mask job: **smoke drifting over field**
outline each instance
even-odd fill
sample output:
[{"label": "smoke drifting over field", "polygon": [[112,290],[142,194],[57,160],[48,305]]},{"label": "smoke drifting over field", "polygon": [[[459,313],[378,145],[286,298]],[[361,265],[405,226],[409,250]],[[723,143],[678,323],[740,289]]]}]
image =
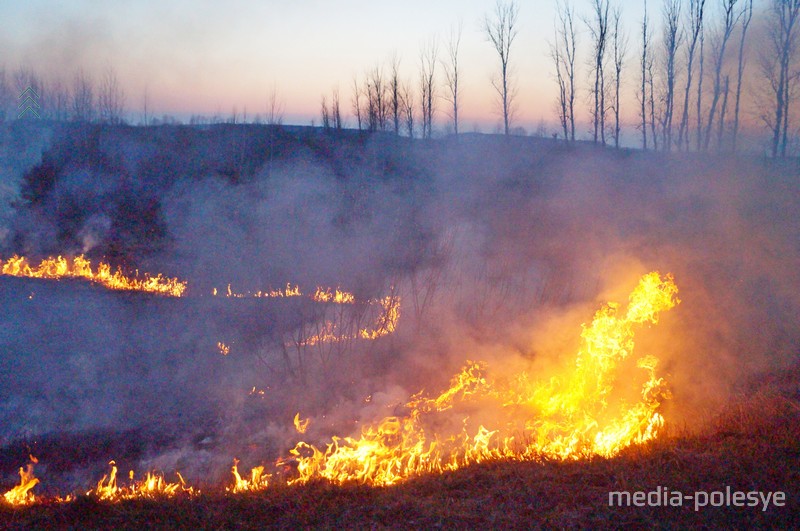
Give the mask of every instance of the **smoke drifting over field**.
[{"label": "smoke drifting over field", "polygon": [[[580,327],[605,300],[623,302],[643,272],[673,272],[683,303],[637,337],[637,354],[656,354],[674,397],[665,407],[667,422],[697,419],[753,374],[796,362],[800,306],[798,256],[800,188],[795,169],[761,161],[601,150],[535,139],[466,136],[418,145],[389,137],[351,133],[328,136],[316,130],[246,126],[136,128],[66,127],[49,132],[8,128],[4,145],[3,185],[16,200],[3,206],[0,257],[86,254],[94,260],[105,258],[128,269],[162,273],[188,281],[187,297],[176,299],[113,293],[82,283],[0,278],[3,313],[0,341],[0,445],[53,433],[135,429],[164,435],[173,454],[158,448],[149,464],[167,468],[192,458],[223,471],[233,455],[277,455],[298,440],[290,421],[295,411],[312,418],[308,439],[357,431],[359,425],[386,416],[419,389],[440,390],[467,359],[489,361],[495,374],[542,373],[571,359],[580,338]],[[312,293],[316,286],[340,286],[366,302],[396,291],[403,303],[397,333],[374,341],[352,341],[344,348],[294,350],[283,348],[302,327],[326,318],[325,310],[307,300],[212,297],[212,290],[253,291],[282,287],[291,282]],[[33,138],[44,138],[41,160],[18,155]],[[231,346],[229,355],[220,354],[217,342]]]}]

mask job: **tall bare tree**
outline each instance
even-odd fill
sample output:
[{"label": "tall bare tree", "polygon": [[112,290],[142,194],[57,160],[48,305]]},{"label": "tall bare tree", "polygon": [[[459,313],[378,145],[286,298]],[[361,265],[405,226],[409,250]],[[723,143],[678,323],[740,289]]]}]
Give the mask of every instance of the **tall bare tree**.
[{"label": "tall bare tree", "polygon": [[672,149],[673,141],[672,134],[675,94],[676,58],[682,39],[682,33],[680,27],[680,20],[681,0],[665,0],[663,12],[664,22],[664,81],[665,85],[663,114],[662,119],[662,148],[668,151]]},{"label": "tall bare tree", "polygon": [[696,49],[703,27],[705,0],[689,0],[688,27],[688,45],[686,55],[687,59],[686,70],[687,74],[684,94],[683,109],[682,116],[679,129],[678,142],[679,149],[689,149],[689,116],[690,94],[692,86],[694,69],[694,61],[696,53]]},{"label": "tall bare tree", "polygon": [[415,111],[414,94],[410,84],[405,83],[401,85],[400,94],[400,99],[402,116],[405,129],[409,138],[414,138],[415,116]]},{"label": "tall bare tree", "polygon": [[771,111],[766,112],[762,117],[771,130],[771,155],[785,157],[787,152],[789,113],[791,98],[791,87],[797,76],[792,70],[796,53],[798,17],[800,13],[800,0],[772,0],[770,5],[769,32],[771,36],[771,49],[761,57],[762,70],[768,84],[769,95],[774,98]]},{"label": "tall bare tree", "polygon": [[390,101],[390,111],[395,135],[399,135],[401,119],[401,91],[399,75],[400,61],[398,56],[395,52],[390,59],[390,69],[391,69],[388,89]]},{"label": "tall bare tree", "polygon": [[725,58],[725,52],[737,18],[734,13],[735,6],[738,0],[723,0],[724,23],[720,34],[714,44],[714,85],[713,85],[711,106],[709,112],[704,135],[704,149],[708,149],[710,144],[711,132],[714,121],[719,98],[722,96],[723,84],[722,72]]},{"label": "tall bare tree", "polygon": [[575,63],[577,42],[574,24],[574,9],[565,1],[557,5],[557,18],[555,24],[555,38],[550,47],[550,55],[554,62],[556,70],[556,78],[559,88],[559,100],[558,104],[559,116],[565,140],[575,141],[575,119],[574,114],[575,92]]},{"label": "tall bare tree", "polygon": [[445,78],[445,98],[450,104],[450,116],[452,120],[453,130],[454,135],[458,136],[459,117],[458,119],[460,89],[459,84],[460,71],[459,68],[459,52],[463,27],[463,23],[461,21],[456,27],[452,28],[447,45],[447,57],[445,62],[443,62],[443,67]]},{"label": "tall bare tree", "polygon": [[351,103],[353,112],[356,118],[358,130],[362,130],[364,123],[364,116],[362,112],[362,106],[361,97],[362,93],[360,83],[359,85],[358,77],[354,75],[352,89],[353,90]]},{"label": "tall bare tree", "polygon": [[723,86],[722,102],[718,120],[717,121],[717,148],[721,150],[725,119],[728,104],[730,75],[725,75]]},{"label": "tall bare tree", "polygon": [[118,124],[122,122],[125,102],[125,94],[117,79],[114,69],[109,65],[103,73],[100,84],[97,101],[100,121],[104,123],[114,124]]},{"label": "tall bare tree", "polygon": [[614,124],[613,135],[615,148],[619,149],[620,143],[620,106],[621,102],[620,93],[623,64],[627,49],[628,43],[627,38],[621,26],[621,9],[618,7],[614,9],[612,23],[612,46],[614,69],[614,100],[612,106],[614,114]]},{"label": "tall bare tree", "polygon": [[648,72],[652,72],[652,58],[649,52],[651,44],[651,35],[649,31],[649,20],[646,0],[644,2],[644,11],[641,23],[641,36],[642,36],[640,61],[641,73],[639,93],[640,113],[640,125],[642,136],[642,150],[648,150],[648,136],[647,132],[648,124],[648,114],[647,110],[648,96]]},{"label": "tall bare tree", "polygon": [[370,131],[386,130],[390,111],[389,106],[389,100],[387,92],[387,86],[384,78],[383,69],[380,65],[377,65],[367,74],[365,92],[367,96],[367,113],[368,127]]},{"label": "tall bare tree", "polygon": [[696,110],[696,150],[700,151],[702,146],[703,138],[703,117],[702,113],[703,91],[704,72],[705,52],[705,24],[700,26],[699,41],[698,74],[697,87]]},{"label": "tall bare tree", "polygon": [[81,122],[89,122],[94,119],[95,109],[95,101],[93,83],[86,73],[80,68],[76,73],[73,81],[72,102],[72,116],[73,120]]},{"label": "tall bare tree", "polygon": [[586,21],[592,37],[593,45],[592,66],[594,79],[592,91],[593,105],[591,112],[593,123],[593,140],[596,144],[599,140],[605,146],[605,126],[606,110],[605,97],[606,93],[605,70],[609,24],[609,13],[610,7],[609,0],[592,0],[592,17]]},{"label": "tall bare tree", "polygon": [[335,129],[340,130],[343,128],[343,123],[340,105],[340,100],[339,89],[338,87],[333,90],[332,97],[330,115],[331,117],[332,125]]},{"label": "tall bare tree", "polygon": [[438,54],[438,45],[435,38],[433,38],[423,45],[420,54],[420,92],[422,124],[422,138],[431,138],[433,130],[433,119],[435,111],[436,96],[435,70]]},{"label": "tall bare tree", "polygon": [[734,121],[732,135],[732,149],[735,153],[737,149],[739,122],[741,93],[745,64],[744,55],[747,32],[753,15],[753,0],[747,0],[740,15],[741,21],[741,32],[739,44],[737,74],[737,80],[735,100]]},{"label": "tall bare tree", "polygon": [[483,26],[487,39],[492,43],[500,61],[500,79],[493,79],[492,83],[500,99],[504,126],[504,134],[509,135],[513,112],[513,101],[515,92],[510,77],[511,73],[509,60],[511,47],[518,33],[517,22],[519,11],[517,3],[513,0],[505,2],[501,0],[497,0],[493,16],[486,15]]},{"label": "tall bare tree", "polygon": [[331,122],[330,111],[329,112],[326,96],[323,95],[321,99],[321,120],[322,126],[325,131],[330,130],[331,126]]},{"label": "tall bare tree", "polygon": [[648,99],[648,103],[650,118],[650,126],[653,149],[657,151],[659,148],[659,128],[657,124],[656,114],[655,95],[655,74],[654,76],[655,62],[652,57],[647,66],[647,83],[649,91]]}]

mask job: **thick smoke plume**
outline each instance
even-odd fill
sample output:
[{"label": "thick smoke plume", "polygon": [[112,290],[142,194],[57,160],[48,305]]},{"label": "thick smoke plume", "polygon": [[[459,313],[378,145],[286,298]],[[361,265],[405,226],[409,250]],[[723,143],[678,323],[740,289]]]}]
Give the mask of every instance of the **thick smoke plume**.
[{"label": "thick smoke plume", "polygon": [[[799,192],[795,170],[769,161],[593,149],[537,139],[466,136],[421,144],[382,135],[328,134],[313,129],[223,125],[207,128],[7,127],[4,133],[0,257],[85,254],[127,269],[176,276],[188,282],[187,296],[177,299],[114,293],[83,283],[0,278],[4,317],[0,342],[0,445],[59,433],[131,432],[154,446],[137,454],[149,466],[224,474],[234,455],[254,460],[278,456],[299,439],[290,421],[296,411],[312,419],[306,438],[322,440],[334,433],[356,433],[361,425],[393,413],[413,392],[440,390],[467,359],[488,361],[495,374],[547,374],[574,356],[581,328],[603,301],[624,301],[640,275],[652,270],[674,273],[682,304],[640,335],[636,350],[657,356],[674,398],[666,407],[667,422],[684,423],[707,415],[748,379],[766,370],[794,363],[797,357],[798,272]],[[374,302],[390,293],[401,297],[401,316],[396,333],[373,341],[355,340],[333,347],[297,348],[298,333],[334,316],[350,323],[373,320]],[[342,287],[364,303],[342,312],[306,299],[226,298],[223,294],[283,288],[289,282],[309,294],[318,286]],[[228,345],[231,353],[223,356],[217,343]]]}]

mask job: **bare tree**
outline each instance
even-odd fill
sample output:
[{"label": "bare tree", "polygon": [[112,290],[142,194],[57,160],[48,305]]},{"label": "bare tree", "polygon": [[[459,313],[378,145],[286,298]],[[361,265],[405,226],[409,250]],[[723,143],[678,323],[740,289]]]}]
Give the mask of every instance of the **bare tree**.
[{"label": "bare tree", "polygon": [[725,117],[727,109],[729,92],[729,75],[726,75],[724,79],[724,84],[721,109],[719,114],[719,118],[717,124],[717,148],[721,150],[723,133],[724,131]]},{"label": "bare tree", "polygon": [[771,153],[773,157],[780,156],[785,158],[787,148],[790,99],[790,91],[792,83],[798,77],[790,70],[795,59],[798,15],[800,15],[800,0],[771,0],[769,27],[771,38],[771,50],[762,56],[761,60],[763,73],[768,83],[769,92],[774,102],[771,111],[765,112],[762,118],[771,130],[772,135],[771,146]]},{"label": "bare tree", "polygon": [[506,2],[502,0],[497,1],[492,19],[487,15],[484,20],[484,30],[488,39],[493,45],[500,59],[500,80],[494,79],[492,83],[500,99],[504,125],[504,132],[507,136],[510,132],[510,124],[512,119],[514,90],[511,84],[509,65],[509,59],[511,47],[518,32],[517,21],[519,10],[517,3],[513,0]]},{"label": "bare tree", "polygon": [[593,45],[592,66],[594,79],[592,91],[593,107],[591,111],[593,122],[593,140],[596,144],[600,140],[605,146],[605,125],[606,111],[605,96],[606,92],[605,73],[605,68],[609,23],[609,0],[592,0],[593,18],[586,21],[592,37]]},{"label": "bare tree", "polygon": [[409,138],[414,138],[415,116],[415,108],[413,91],[408,83],[406,83],[401,86],[400,93],[400,101],[404,125]]},{"label": "bare tree", "polygon": [[557,4],[557,17],[555,31],[555,41],[550,45],[551,56],[556,66],[556,77],[559,88],[559,99],[558,106],[560,120],[565,140],[575,141],[575,120],[574,115],[575,89],[575,64],[577,40],[574,24],[574,9],[566,2]]},{"label": "bare tree", "polygon": [[274,83],[267,97],[266,123],[269,125],[282,125],[283,119],[284,105],[278,94],[277,86]]},{"label": "bare tree", "polygon": [[321,101],[321,118],[322,126],[324,130],[329,130],[331,121],[326,98],[323,94]]},{"label": "bare tree", "polygon": [[662,148],[668,151],[672,149],[673,142],[672,137],[673,116],[674,111],[676,63],[676,55],[682,39],[682,33],[679,28],[681,0],[665,0],[663,15],[664,19],[664,51],[665,55],[664,74],[665,89],[662,122]]},{"label": "bare tree", "polygon": [[656,152],[659,148],[659,138],[658,134],[659,128],[657,128],[655,98],[655,79],[654,72],[655,64],[652,57],[647,66],[647,83],[649,90],[648,105],[649,103],[650,122],[651,136],[653,148]]},{"label": "bare tree", "polygon": [[463,27],[463,23],[459,22],[458,26],[452,29],[447,46],[447,62],[443,62],[443,68],[445,76],[446,88],[446,92],[445,99],[450,103],[452,111],[450,115],[453,125],[453,129],[454,135],[458,136],[458,129],[459,121],[458,117],[459,105],[459,76],[460,74],[458,61],[460,45]]},{"label": "bare tree", "polygon": [[703,130],[702,125],[703,119],[702,110],[703,92],[704,70],[704,61],[705,55],[704,51],[705,45],[705,24],[700,26],[699,43],[699,53],[697,94],[696,103],[696,150],[700,151],[702,146],[703,136]]},{"label": "bare tree", "polygon": [[400,60],[396,53],[394,53],[390,61],[391,71],[389,83],[390,107],[392,120],[395,135],[399,135],[401,118],[400,84],[399,74]]},{"label": "bare tree", "polygon": [[558,98],[557,111],[563,134],[565,139],[569,140],[568,110],[567,95],[567,86],[566,75],[563,71],[562,65],[564,61],[562,55],[562,51],[556,44],[550,43],[550,54],[555,64],[556,80],[558,87]]},{"label": "bare tree", "polygon": [[614,114],[614,128],[613,133],[615,148],[619,149],[620,143],[620,99],[621,78],[624,60],[628,47],[627,37],[620,26],[621,12],[621,8],[615,8],[613,15],[612,42],[613,50],[614,74],[614,100],[612,107]]},{"label": "bare tree", "polygon": [[723,0],[724,18],[724,22],[721,35],[715,43],[714,50],[715,51],[714,58],[715,74],[711,105],[709,112],[704,135],[704,149],[708,150],[711,136],[711,130],[714,120],[719,99],[722,94],[722,72],[726,48],[737,18],[734,14],[734,9],[738,0]]},{"label": "bare tree", "polygon": [[386,84],[384,78],[383,69],[380,65],[376,65],[367,75],[366,81],[367,109],[367,113],[368,127],[370,131],[386,130],[390,111]]},{"label": "bare tree", "polygon": [[703,24],[705,0],[689,0],[689,13],[688,17],[689,37],[687,52],[687,76],[684,94],[683,111],[679,129],[678,142],[679,149],[689,149],[689,131],[688,127],[689,119],[689,102],[693,79],[693,65],[696,53],[696,48],[703,29]]},{"label": "bare tree", "polygon": [[648,100],[648,72],[652,72],[652,58],[648,51],[651,45],[651,36],[648,30],[648,23],[649,23],[646,0],[644,1],[644,11],[641,25],[642,45],[642,52],[640,57],[641,77],[641,83],[639,91],[640,113],[640,126],[642,134],[642,150],[648,149],[648,138],[647,134],[648,120],[647,106]]},{"label": "bare tree", "polygon": [[436,97],[435,90],[436,86],[435,81],[435,69],[438,53],[438,46],[435,39],[432,39],[423,46],[420,56],[421,67],[420,74],[420,88],[422,119],[422,134],[423,138],[431,138],[433,129],[433,118],[435,111],[435,103]]},{"label": "bare tree", "polygon": [[124,110],[125,96],[124,92],[118,82],[115,71],[109,65],[104,72],[101,81],[98,94],[97,103],[100,121],[104,123],[115,124],[121,123]]},{"label": "bare tree", "polygon": [[351,102],[353,112],[356,118],[358,129],[361,130],[363,129],[364,117],[362,113],[361,92],[361,88],[359,84],[357,76],[353,76],[353,93]]},{"label": "bare tree", "polygon": [[89,122],[93,120],[95,111],[94,91],[92,81],[81,68],[76,72],[73,83],[72,104],[72,116],[73,120],[81,122]]},{"label": "bare tree", "polygon": [[748,28],[752,19],[753,11],[753,0],[748,0],[740,15],[742,22],[742,27],[739,45],[737,75],[737,82],[735,100],[734,121],[732,135],[732,149],[735,153],[737,146],[739,125],[740,105],[741,91],[745,64],[744,57],[745,45]]},{"label": "bare tree", "polygon": [[339,91],[338,87],[333,90],[331,105],[331,115],[332,125],[335,129],[340,130],[343,128],[343,124],[340,106],[340,98]]}]

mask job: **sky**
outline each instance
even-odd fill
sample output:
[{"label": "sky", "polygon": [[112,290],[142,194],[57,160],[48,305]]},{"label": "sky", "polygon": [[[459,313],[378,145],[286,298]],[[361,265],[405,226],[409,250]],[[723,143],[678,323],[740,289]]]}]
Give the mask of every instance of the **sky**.
[{"label": "sky", "polygon": [[[495,8],[495,0],[408,0],[401,2],[353,0],[318,0],[276,1],[154,0],[112,1],[0,0],[0,48],[4,51],[0,64],[10,70],[24,64],[46,79],[56,77],[69,81],[80,67],[97,79],[110,64],[125,90],[127,110],[134,123],[141,114],[146,92],[150,113],[186,116],[193,114],[229,116],[235,108],[240,115],[246,110],[249,116],[266,111],[269,95],[274,89],[284,109],[284,123],[308,124],[319,119],[320,98],[338,87],[349,116],[353,79],[379,64],[387,66],[394,53],[401,59],[401,77],[417,85],[421,47],[434,38],[438,39],[441,59],[451,30],[461,23],[463,28],[460,52],[462,129],[492,129],[500,120],[491,80],[498,70],[498,57],[481,28],[482,20]],[[517,36],[510,55],[517,89],[517,123],[531,129],[541,121],[554,122],[556,94],[548,45],[553,36],[556,0],[521,0]],[[642,1],[621,0],[624,23],[631,40],[629,56],[633,65]],[[586,48],[590,39],[584,24],[580,23],[579,44]],[[437,121],[441,126],[447,119],[444,100],[439,100]],[[579,15],[589,14],[590,2],[573,2]],[[651,17],[657,18],[660,5],[651,8]],[[587,83],[588,71],[583,65],[582,80]]]}]

